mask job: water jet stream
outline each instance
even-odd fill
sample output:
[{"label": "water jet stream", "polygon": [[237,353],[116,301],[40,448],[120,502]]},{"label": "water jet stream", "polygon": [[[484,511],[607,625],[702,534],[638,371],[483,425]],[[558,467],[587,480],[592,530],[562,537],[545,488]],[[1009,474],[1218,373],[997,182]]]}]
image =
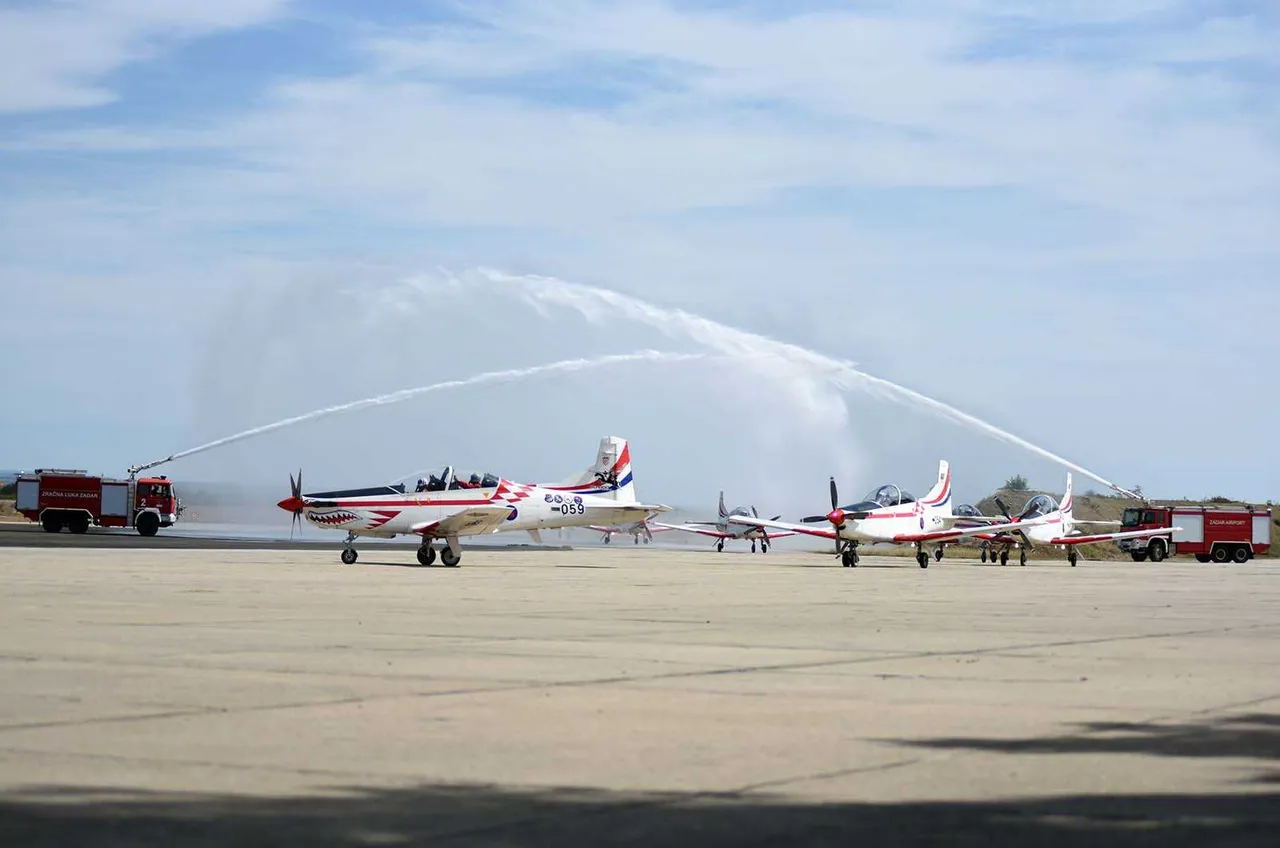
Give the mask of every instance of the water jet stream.
[{"label": "water jet stream", "polygon": [[[817,377],[824,377],[841,388],[863,390],[883,398],[911,405],[1031,452],[1092,479],[1123,495],[1135,498],[1140,497],[1082,466],[952,406],[890,381],[858,370],[853,363],[836,359],[803,347],[725,325],[683,310],[659,306],[619,292],[542,276],[519,276],[482,268],[476,272],[481,282],[514,289],[532,305],[551,303],[575,310],[590,322],[597,323],[612,315],[621,314],[673,336],[681,336],[734,357],[781,358]],[[450,277],[447,283],[465,285],[468,281]],[[410,284],[422,289],[423,280],[410,280]]]},{"label": "water jet stream", "polygon": [[607,355],[588,359],[572,359],[524,368],[485,372],[468,378],[445,381],[425,386],[407,389],[316,410],[250,429],[172,454],[164,458],[129,468],[130,475],[176,460],[308,421],[369,407],[396,403],[423,395],[446,390],[486,384],[509,382],[526,378],[558,373],[571,373],[634,362],[683,362],[705,358],[704,354],[690,353],[671,353],[652,350],[645,350],[631,353]]}]

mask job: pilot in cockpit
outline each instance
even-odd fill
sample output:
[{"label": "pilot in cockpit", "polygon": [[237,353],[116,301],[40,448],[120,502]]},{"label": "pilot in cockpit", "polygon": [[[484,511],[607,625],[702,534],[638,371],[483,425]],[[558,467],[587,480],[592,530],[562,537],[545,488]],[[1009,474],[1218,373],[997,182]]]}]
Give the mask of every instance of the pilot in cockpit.
[{"label": "pilot in cockpit", "polygon": [[481,476],[477,473],[473,473],[466,482],[459,481],[459,488],[472,489],[480,488],[481,482]]},{"label": "pilot in cockpit", "polygon": [[418,493],[424,492],[429,490],[429,485],[427,480],[423,478],[418,478],[414,491]]}]

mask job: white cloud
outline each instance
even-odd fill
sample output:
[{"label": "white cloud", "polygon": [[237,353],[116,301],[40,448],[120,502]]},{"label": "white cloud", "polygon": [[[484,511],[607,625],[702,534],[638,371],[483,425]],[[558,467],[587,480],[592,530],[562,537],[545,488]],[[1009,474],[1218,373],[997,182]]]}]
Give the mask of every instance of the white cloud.
[{"label": "white cloud", "polygon": [[0,10],[0,113],[82,108],[111,102],[117,96],[103,78],[121,67],[148,58],[172,39],[192,37],[263,22],[280,13],[288,0],[223,0],[207,3],[168,2],[164,0],[63,0],[45,5]]},{"label": "white cloud", "polygon": [[[139,311],[182,327],[198,327],[219,290],[246,280],[296,279],[299,298],[316,266],[343,255],[391,266],[361,283],[374,291],[414,265],[494,265],[620,287],[868,364],[868,368],[998,414],[1012,429],[1043,433],[1067,454],[1131,462],[1108,422],[1091,431],[1070,409],[1099,397],[1152,410],[1176,388],[1157,374],[1113,391],[1117,366],[1150,357],[1193,356],[1204,378],[1248,383],[1225,365],[1260,350],[1218,341],[1199,324],[1230,325],[1264,348],[1269,276],[1280,260],[1280,164],[1273,76],[1239,73],[1231,61],[1258,61],[1275,28],[1251,18],[1198,21],[1174,2],[1045,4],[973,2],[939,14],[934,3],[774,16],[683,10],[657,2],[548,2],[478,6],[475,25],[350,29],[368,64],[359,71],[264,83],[261,96],[211,123],[81,125],[6,140],[4,150],[37,162],[97,162],[85,180],[25,174],[0,215],[0,243],[8,278],[48,265],[89,280],[109,268],[111,285],[154,304]],[[102,74],[172,38],[229,24],[223,18],[177,21],[175,7],[159,3],[98,9],[101,45],[86,52],[87,71],[63,63],[39,74],[83,99],[101,96]],[[324,381],[292,395],[259,383],[233,419],[283,398],[330,402],[350,383]],[[348,330],[377,359],[414,335],[409,322],[390,340],[358,324]],[[424,338],[465,347],[471,331],[420,319]],[[1185,426],[1215,426],[1214,410],[1183,410]],[[1026,376],[1057,367],[1051,392]],[[239,355],[251,365],[260,339],[245,337]],[[266,5],[244,4],[238,21],[270,13]],[[63,21],[68,37],[87,38],[88,24]],[[330,314],[335,335],[346,316]]]}]

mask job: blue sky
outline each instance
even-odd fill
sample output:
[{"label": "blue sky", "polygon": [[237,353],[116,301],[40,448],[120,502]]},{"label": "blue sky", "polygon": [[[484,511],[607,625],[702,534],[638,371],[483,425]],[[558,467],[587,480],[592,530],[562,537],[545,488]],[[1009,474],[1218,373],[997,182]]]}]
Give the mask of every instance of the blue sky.
[{"label": "blue sky", "polygon": [[[575,309],[534,307],[474,269],[484,267],[604,287],[818,351],[945,400],[1118,480],[1166,496],[1277,495],[1275,316],[1280,309],[1280,14],[1263,2],[965,0],[957,3],[693,2],[560,0],[360,3],[236,0],[201,7],[150,0],[0,3],[0,268],[8,349],[25,351],[0,377],[7,408],[0,422],[0,467],[68,463],[109,471],[306,408],[480,371],[647,346],[699,351],[705,343],[616,314],[593,326]],[[737,374],[719,361],[673,373],[656,365],[535,385],[461,392],[449,402],[367,412],[173,466],[175,475],[275,480],[297,464],[341,481],[460,457],[520,476],[556,475],[581,464],[605,431],[632,436],[656,496],[679,502],[712,498],[722,485],[766,506],[761,490],[799,509],[830,472],[861,493],[886,478],[924,489],[941,454],[954,461],[961,495],[974,498],[1015,472],[1057,489],[1063,472],[1044,460],[893,403],[817,385],[810,373]],[[407,279],[432,281],[388,311]]]}]

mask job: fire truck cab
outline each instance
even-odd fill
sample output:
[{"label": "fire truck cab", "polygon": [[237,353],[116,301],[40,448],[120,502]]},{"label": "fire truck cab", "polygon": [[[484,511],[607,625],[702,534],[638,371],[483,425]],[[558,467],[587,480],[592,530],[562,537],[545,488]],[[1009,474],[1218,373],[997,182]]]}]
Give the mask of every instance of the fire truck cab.
[{"label": "fire truck cab", "polygon": [[[1139,563],[1149,557],[1151,546],[1170,544],[1160,553],[1193,555],[1200,562],[1229,562],[1244,563],[1259,555],[1267,555],[1271,546],[1272,511],[1269,507],[1242,505],[1185,505],[1167,506],[1145,504],[1124,510],[1121,523],[1123,531],[1175,527],[1167,544],[1164,538],[1118,540],[1117,545]],[[1155,561],[1164,558],[1152,556]]]},{"label": "fire truck cab", "polygon": [[134,527],[141,536],[154,536],[160,528],[172,526],[183,510],[170,480],[163,476],[119,480],[92,475],[82,470],[54,469],[37,469],[34,473],[20,476],[17,481],[16,510],[31,521],[40,523],[47,532],[56,533],[65,528],[74,533],[86,533],[90,526],[115,527]]}]

